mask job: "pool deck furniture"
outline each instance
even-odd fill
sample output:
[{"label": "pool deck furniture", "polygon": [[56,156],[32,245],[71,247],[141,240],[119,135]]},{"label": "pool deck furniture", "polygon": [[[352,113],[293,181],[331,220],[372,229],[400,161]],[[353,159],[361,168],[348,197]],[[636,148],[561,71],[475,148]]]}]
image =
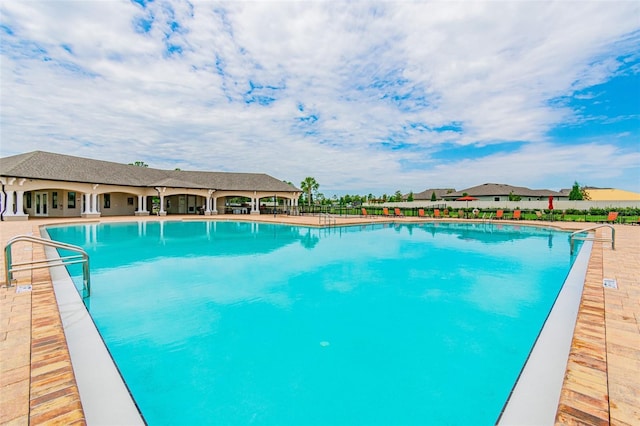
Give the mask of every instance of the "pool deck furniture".
[{"label": "pool deck furniture", "polygon": [[419,209],[418,212],[418,217],[428,217],[425,213],[424,209]]},{"label": "pool deck furniture", "polygon": [[614,223],[617,221],[618,217],[618,212],[611,211],[613,212],[609,212],[607,219],[607,223]]},{"label": "pool deck furniture", "polygon": [[502,219],[503,219],[504,215],[504,211],[502,210],[497,210],[496,212],[496,216],[495,218],[499,220]]},{"label": "pool deck furniture", "polygon": [[389,209],[385,207],[384,209],[383,207],[383,210],[382,215],[385,216],[390,216]]},{"label": "pool deck furniture", "polygon": [[400,210],[400,208],[394,208],[394,216],[398,217],[402,217],[404,216]]},{"label": "pool deck furniture", "polygon": [[513,220],[520,220],[521,218],[521,210],[514,210],[513,215]]},{"label": "pool deck furniture", "polygon": [[[556,418],[556,424],[619,425],[640,424],[640,413],[637,402],[640,396],[640,227],[616,224],[616,249],[612,250],[610,244],[594,241],[591,254]],[[18,287],[0,288],[0,425],[55,424],[86,424],[85,418],[69,355],[50,276],[47,268],[16,273]],[[39,227],[47,224],[95,222],[95,220],[74,218],[60,219],[47,218],[18,222],[0,222],[0,241],[3,247],[14,235],[29,234],[40,236]],[[44,258],[44,250],[37,244],[14,245],[13,258],[15,262]],[[263,216],[259,221],[317,226],[317,216]],[[530,221],[532,225],[546,226],[574,230],[585,224]],[[337,218],[337,225],[369,223],[368,219],[357,216]],[[131,221],[131,217],[100,218],[100,222]],[[604,279],[615,280],[618,288],[604,288]],[[220,218],[196,218],[185,216],[183,220],[224,220]],[[412,222],[411,217],[391,218],[394,222]],[[165,220],[165,218],[141,217],[135,219],[146,221]],[[247,215],[241,215],[233,220],[257,220]],[[598,237],[610,230],[603,228],[596,231]],[[31,291],[16,292],[30,285]],[[166,220],[177,220],[175,216]]]},{"label": "pool deck furniture", "polygon": [[441,218],[440,211],[439,209],[434,209],[434,216],[432,217],[437,218]]}]

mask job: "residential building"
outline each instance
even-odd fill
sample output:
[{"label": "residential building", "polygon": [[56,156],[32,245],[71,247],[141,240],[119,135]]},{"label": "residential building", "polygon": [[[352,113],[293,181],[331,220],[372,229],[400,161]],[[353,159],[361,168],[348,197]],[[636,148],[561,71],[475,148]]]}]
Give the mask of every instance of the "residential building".
[{"label": "residential building", "polygon": [[[2,220],[26,220],[30,216],[63,217],[91,217],[125,215],[139,216],[153,214],[163,215],[170,214],[257,214],[275,211],[296,213],[301,191],[292,185],[265,174],[198,171],[164,170],[39,151],[35,151],[0,159],[0,180],[2,187],[0,198]],[[232,205],[231,199],[243,201]]]}]

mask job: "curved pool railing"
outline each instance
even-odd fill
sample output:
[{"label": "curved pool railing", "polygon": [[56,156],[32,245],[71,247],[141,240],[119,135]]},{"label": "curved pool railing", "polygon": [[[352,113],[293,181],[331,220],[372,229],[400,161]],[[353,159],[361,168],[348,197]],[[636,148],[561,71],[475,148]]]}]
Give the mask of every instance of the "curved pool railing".
[{"label": "curved pool railing", "polygon": [[[574,252],[574,240],[591,241],[596,241],[611,242],[611,246],[612,250],[615,250],[615,229],[612,225],[608,224],[600,224],[594,226],[573,232],[569,237],[570,241],[570,253],[573,254]],[[586,236],[580,236],[579,234],[595,230],[603,227],[607,227],[611,229],[611,237],[596,237],[595,234],[590,234]]]},{"label": "curved pool railing", "polygon": [[[5,272],[6,286],[11,287],[14,280],[13,273],[15,272],[53,267],[79,263],[83,263],[83,297],[89,297],[91,286],[90,280],[89,257],[85,250],[78,246],[26,235],[18,235],[8,241],[5,247]],[[50,259],[34,260],[16,263],[12,263],[12,245],[17,242],[29,242],[71,251],[79,254]]]}]

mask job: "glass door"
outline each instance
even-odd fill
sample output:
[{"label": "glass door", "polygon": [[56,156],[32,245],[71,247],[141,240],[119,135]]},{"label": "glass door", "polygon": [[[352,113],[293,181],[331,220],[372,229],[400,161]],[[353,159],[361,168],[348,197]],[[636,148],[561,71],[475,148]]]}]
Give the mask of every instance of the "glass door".
[{"label": "glass door", "polygon": [[48,216],[48,192],[35,192],[35,216]]}]

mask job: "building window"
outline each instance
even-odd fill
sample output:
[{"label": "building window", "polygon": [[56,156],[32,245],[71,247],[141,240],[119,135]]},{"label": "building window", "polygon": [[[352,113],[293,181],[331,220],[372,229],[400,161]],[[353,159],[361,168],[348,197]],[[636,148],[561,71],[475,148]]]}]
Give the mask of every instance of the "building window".
[{"label": "building window", "polygon": [[104,208],[110,208],[110,194],[103,194],[104,206]]},{"label": "building window", "polygon": [[127,204],[130,205],[134,205],[134,198],[132,197],[128,197],[127,200]]},{"label": "building window", "polygon": [[26,192],[25,195],[26,201],[25,199],[26,208],[29,209],[32,207],[32,196],[30,191],[28,192]]},{"label": "building window", "polygon": [[68,202],[67,204],[68,208],[75,208],[76,206],[76,193],[74,192],[68,192]]},{"label": "building window", "polygon": [[58,208],[58,194],[55,190],[53,193],[52,191],[52,208]]},{"label": "building window", "polygon": [[494,197],[494,201],[500,201],[500,197]]}]

